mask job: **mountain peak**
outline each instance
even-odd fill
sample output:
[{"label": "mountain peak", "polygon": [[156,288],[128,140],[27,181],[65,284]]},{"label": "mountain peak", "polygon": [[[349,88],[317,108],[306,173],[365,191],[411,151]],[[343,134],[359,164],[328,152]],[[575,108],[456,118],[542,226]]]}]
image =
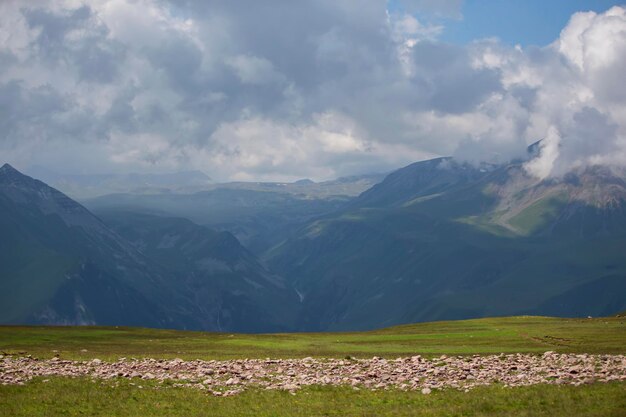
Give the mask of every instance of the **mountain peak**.
[{"label": "mountain peak", "polygon": [[10,184],[14,185],[17,184],[26,185],[30,187],[34,187],[38,188],[43,185],[44,186],[48,186],[36,180],[29,176],[24,174],[6,162],[4,165],[0,167],[0,183],[5,184]]},{"label": "mountain peak", "polygon": [[1,167],[0,168],[0,173],[11,172],[19,172],[8,163],[6,163]]},{"label": "mountain peak", "polygon": [[0,168],[0,179],[4,179],[4,182],[8,181],[11,182],[20,181],[26,176],[10,165],[10,164],[6,163]]}]

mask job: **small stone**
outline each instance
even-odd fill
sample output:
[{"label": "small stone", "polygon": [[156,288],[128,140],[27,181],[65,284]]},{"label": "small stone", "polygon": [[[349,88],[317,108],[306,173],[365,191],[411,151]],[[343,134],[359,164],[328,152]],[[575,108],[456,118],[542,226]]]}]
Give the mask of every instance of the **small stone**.
[{"label": "small stone", "polygon": [[422,394],[427,395],[431,393],[433,391],[429,388],[426,387],[421,390],[421,392]]},{"label": "small stone", "polygon": [[235,378],[229,378],[225,383],[225,385],[235,385],[239,383],[239,380]]}]

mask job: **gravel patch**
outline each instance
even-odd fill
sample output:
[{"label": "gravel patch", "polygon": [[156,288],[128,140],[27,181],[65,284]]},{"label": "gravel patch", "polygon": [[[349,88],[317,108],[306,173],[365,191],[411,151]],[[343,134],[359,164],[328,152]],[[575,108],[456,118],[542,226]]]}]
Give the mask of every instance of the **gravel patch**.
[{"label": "gravel patch", "polygon": [[479,356],[443,356],[432,359],[415,356],[390,360],[377,357],[369,359],[248,359],[227,361],[134,359],[121,358],[115,362],[107,362],[97,359],[86,361],[63,360],[57,357],[49,360],[40,360],[32,357],[0,356],[0,384],[24,384],[35,377],[63,376],[68,377],[89,377],[96,380],[132,379],[137,385],[143,380],[149,380],[170,386],[197,388],[218,396],[235,395],[248,388],[288,390],[293,393],[302,387],[313,385],[338,385],[351,386],[355,389],[384,389],[417,390],[426,395],[435,390],[448,388],[464,390],[491,384],[501,384],[506,387],[524,386],[536,384],[560,384],[579,385],[599,382],[626,381],[626,355],[562,354],[547,352],[542,355],[518,354]]}]

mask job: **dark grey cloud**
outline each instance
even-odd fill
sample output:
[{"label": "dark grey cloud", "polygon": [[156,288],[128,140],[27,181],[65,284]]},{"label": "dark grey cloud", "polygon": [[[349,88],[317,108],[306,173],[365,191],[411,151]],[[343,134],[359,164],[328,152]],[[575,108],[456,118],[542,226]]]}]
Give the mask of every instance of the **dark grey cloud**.
[{"label": "dark grey cloud", "polygon": [[68,110],[69,104],[65,98],[49,85],[45,85],[29,89],[24,87],[20,81],[13,80],[0,85],[0,129],[3,133],[3,138],[15,145],[38,129],[45,129],[48,125],[51,129],[55,123],[55,118]]},{"label": "dark grey cloud", "polygon": [[573,114],[567,126],[561,129],[561,134],[566,135],[567,139],[561,142],[559,148],[559,159],[555,161],[553,173],[559,175],[565,174],[571,169],[571,165],[585,165],[587,158],[593,159],[595,158],[602,159],[608,155],[619,153],[619,125],[612,120],[610,116],[601,112],[597,108],[585,107]]},{"label": "dark grey cloud", "polygon": [[447,45],[432,41],[425,41],[417,44],[412,48],[416,71],[416,77],[420,77],[420,85],[425,87],[422,95],[430,97],[426,105],[435,110],[446,113],[463,113],[471,111],[489,95],[502,90],[499,71],[487,68],[472,68],[472,58],[467,50],[459,46]]},{"label": "dark grey cloud", "polygon": [[119,62],[123,61],[123,57],[124,53],[123,48],[118,48],[110,45],[86,44],[77,49],[74,54],[74,62],[77,67],[77,75],[81,81],[91,82],[108,83],[114,82],[117,78],[120,70]]},{"label": "dark grey cloud", "polygon": [[29,28],[37,30],[36,41],[36,46],[40,55],[48,56],[58,59],[63,59],[64,55],[66,42],[66,36],[71,30],[79,28],[85,24],[91,16],[91,9],[85,5],[77,9],[71,10],[65,10],[56,13],[43,8],[21,8],[21,13],[24,17]]}]

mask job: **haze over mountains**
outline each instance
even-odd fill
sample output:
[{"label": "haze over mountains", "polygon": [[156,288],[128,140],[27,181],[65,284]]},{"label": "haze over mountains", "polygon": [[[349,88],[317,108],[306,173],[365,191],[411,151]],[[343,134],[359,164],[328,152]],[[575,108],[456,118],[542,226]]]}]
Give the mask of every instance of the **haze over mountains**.
[{"label": "haze over mountains", "polygon": [[[60,192],[5,165],[0,170],[0,298],[0,323],[108,324],[232,331],[340,330],[373,328],[405,322],[515,314],[578,316],[611,314],[626,309],[626,175],[622,169],[599,166],[577,169],[560,178],[538,179],[527,172],[525,162],[473,165],[439,157],[400,168],[355,197],[353,191],[377,176],[356,177],[322,185],[306,181],[293,184],[236,183],[196,193],[114,194],[86,201],[86,208]],[[346,192],[334,194],[323,190],[343,182]]]},{"label": "haze over mountains", "polygon": [[96,211],[120,210],[188,218],[196,223],[231,232],[249,249],[256,253],[261,253],[278,243],[308,220],[325,213],[339,209],[351,198],[356,196],[384,178],[385,174],[371,174],[340,178],[336,180],[317,183],[309,180],[302,180],[292,183],[260,182],[244,182],[218,183],[203,187],[202,191],[185,193],[183,188],[178,188],[176,192],[154,193],[121,193],[82,200],[87,207]]},{"label": "haze over mountains", "polygon": [[89,198],[108,194],[129,192],[143,194],[196,190],[205,188],[213,183],[210,177],[200,171],[187,171],[165,174],[142,174],[138,173],[124,174],[111,174],[71,175],[63,174],[38,166],[27,169],[27,174],[38,179],[58,189],[73,198]]}]

